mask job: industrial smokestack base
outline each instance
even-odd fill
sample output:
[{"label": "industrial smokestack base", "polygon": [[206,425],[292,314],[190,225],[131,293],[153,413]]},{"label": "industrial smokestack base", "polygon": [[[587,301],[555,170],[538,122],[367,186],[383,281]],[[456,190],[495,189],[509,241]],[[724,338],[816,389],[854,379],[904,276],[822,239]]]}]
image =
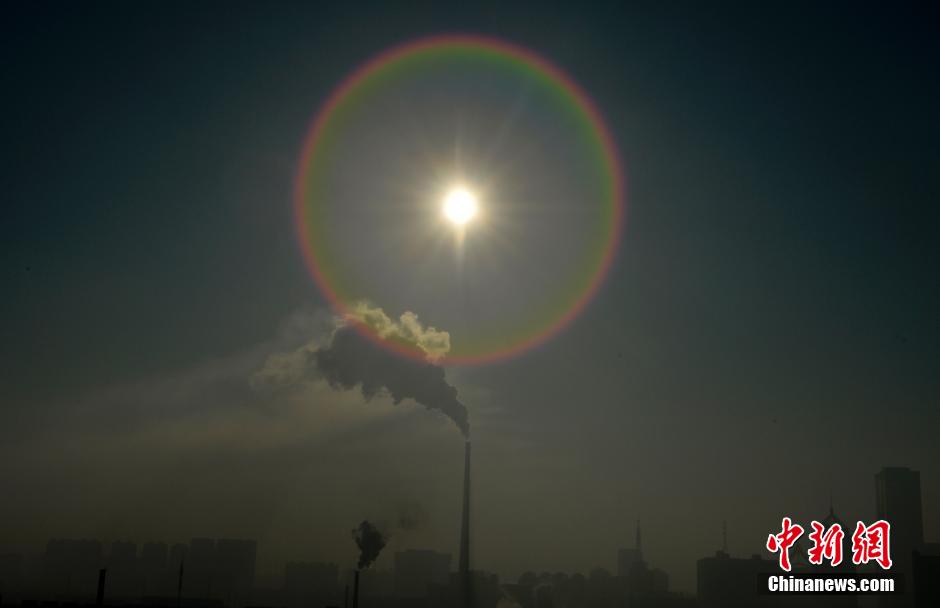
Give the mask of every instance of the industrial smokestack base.
[{"label": "industrial smokestack base", "polygon": [[459,591],[461,598],[461,603],[464,608],[468,608],[472,604],[471,597],[470,558],[470,470],[471,445],[469,439],[465,444],[465,461],[464,472],[463,505],[459,553],[458,579]]},{"label": "industrial smokestack base", "polygon": [[101,607],[104,603],[104,597],[106,574],[106,569],[102,568],[99,572],[97,591],[96,602],[96,606]]},{"label": "industrial smokestack base", "polygon": [[462,579],[468,580],[470,567],[469,561],[470,541],[469,537],[470,533],[470,463],[471,445],[468,440],[465,444],[465,459],[463,493],[463,505],[459,553],[459,573]]},{"label": "industrial smokestack base", "polygon": [[354,575],[353,598],[353,608],[358,608],[359,588],[360,571],[357,568]]}]

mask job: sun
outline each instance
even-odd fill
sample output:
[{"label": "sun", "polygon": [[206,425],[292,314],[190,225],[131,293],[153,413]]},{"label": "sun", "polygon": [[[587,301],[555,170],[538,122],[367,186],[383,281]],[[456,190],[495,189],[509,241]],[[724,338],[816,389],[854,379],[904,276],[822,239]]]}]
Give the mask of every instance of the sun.
[{"label": "sun", "polygon": [[443,212],[448,221],[456,226],[461,227],[465,225],[474,218],[478,211],[478,206],[476,196],[464,187],[453,187],[446,195],[443,202]]}]

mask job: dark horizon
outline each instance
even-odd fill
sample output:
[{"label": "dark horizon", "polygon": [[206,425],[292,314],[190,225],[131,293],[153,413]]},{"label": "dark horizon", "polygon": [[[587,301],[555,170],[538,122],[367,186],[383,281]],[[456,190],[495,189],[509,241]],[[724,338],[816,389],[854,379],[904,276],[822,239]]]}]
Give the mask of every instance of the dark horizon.
[{"label": "dark horizon", "polygon": [[[540,606],[546,601],[569,605],[576,595],[589,606],[609,604],[626,591],[631,606],[701,606],[740,605],[742,591],[733,589],[735,576],[776,573],[775,561],[759,554],[739,556],[729,554],[725,527],[721,548],[697,560],[697,592],[677,592],[669,588],[669,573],[645,561],[639,520],[633,546],[619,549],[615,571],[595,567],[589,572],[527,571],[510,580],[490,577],[485,567],[471,561],[467,503],[463,504],[457,568],[451,568],[453,554],[405,547],[394,552],[394,565],[388,569],[390,552],[385,551],[385,569],[375,566],[389,538],[389,530],[375,527],[365,520],[352,533],[361,553],[356,564],[297,560],[280,565],[279,578],[256,579],[259,550],[257,540],[193,538],[189,543],[137,542],[125,540],[50,539],[42,556],[0,554],[0,582],[5,596],[34,607],[39,602],[90,603],[95,591],[98,605],[167,605],[208,606],[281,605],[291,608],[315,605],[356,605],[360,598],[365,605],[386,605],[395,598],[417,606],[429,602],[447,602],[452,589],[475,588],[478,595],[506,598],[511,605]],[[894,560],[904,562],[906,554],[940,556],[940,543],[923,539],[919,471],[887,466],[875,475],[876,516],[907,525],[895,525]],[[794,551],[795,573],[830,572],[825,568],[813,567],[802,553],[808,546],[800,545]],[[831,504],[822,524],[845,523]],[[846,565],[838,572],[878,574],[878,570]],[[742,605],[779,605],[753,596]],[[833,602],[833,605],[856,606],[854,597]],[[398,529],[407,529],[417,519],[400,520]],[[468,477],[463,492],[469,497]]]}]

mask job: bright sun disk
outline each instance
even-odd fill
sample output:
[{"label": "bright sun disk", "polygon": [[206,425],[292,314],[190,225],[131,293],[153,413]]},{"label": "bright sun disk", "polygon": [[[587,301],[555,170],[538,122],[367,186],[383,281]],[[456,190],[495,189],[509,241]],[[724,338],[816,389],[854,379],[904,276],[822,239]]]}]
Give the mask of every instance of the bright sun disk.
[{"label": "bright sun disk", "polygon": [[443,212],[446,218],[456,226],[462,226],[468,223],[477,213],[477,201],[475,196],[465,188],[459,187],[449,191],[444,200]]}]

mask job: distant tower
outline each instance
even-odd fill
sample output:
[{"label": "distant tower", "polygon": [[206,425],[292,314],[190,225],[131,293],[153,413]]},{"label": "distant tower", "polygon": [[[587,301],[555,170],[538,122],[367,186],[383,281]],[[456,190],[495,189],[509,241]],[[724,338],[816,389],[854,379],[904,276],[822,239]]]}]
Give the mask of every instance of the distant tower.
[{"label": "distant tower", "polygon": [[643,566],[640,523],[637,518],[635,538],[635,544],[633,548],[622,548],[618,550],[618,560],[617,573],[619,577],[624,578],[633,576],[636,569]]},{"label": "distant tower", "polygon": [[638,517],[636,525],[636,536],[635,545],[637,556],[638,561],[643,561],[642,553],[641,534],[640,521]]},{"label": "distant tower", "polygon": [[[922,549],[924,543],[921,488],[919,471],[903,467],[884,467],[875,477],[876,503],[876,516],[889,522],[891,526],[890,533],[891,538],[890,547],[891,556],[894,563],[892,570],[903,575],[908,589],[914,588],[911,576],[913,565],[913,551]],[[896,599],[885,596],[879,605],[897,605]]]},{"label": "distant tower", "polygon": [[901,467],[885,467],[875,476],[876,494],[876,517],[888,520],[891,524],[892,543],[900,543],[906,551],[920,548],[923,543],[923,524],[920,477],[919,471]]},{"label": "distant tower", "polygon": [[465,445],[465,462],[464,473],[463,506],[459,554],[459,573],[464,582],[469,582],[470,560],[470,458],[471,444],[468,440]]},{"label": "distant tower", "polygon": [[722,551],[726,554],[728,553],[727,534],[727,521],[723,519],[722,526]]}]

